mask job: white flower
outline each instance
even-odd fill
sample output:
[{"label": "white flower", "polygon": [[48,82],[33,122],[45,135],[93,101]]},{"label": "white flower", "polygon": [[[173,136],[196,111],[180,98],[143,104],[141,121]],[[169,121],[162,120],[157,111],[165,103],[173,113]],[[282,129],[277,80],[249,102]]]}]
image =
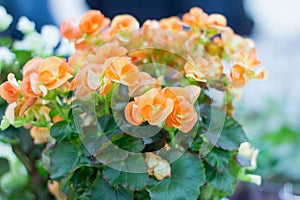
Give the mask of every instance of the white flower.
[{"label": "white flower", "polygon": [[38,54],[44,54],[44,45],[45,47],[44,41],[42,37],[39,33],[35,32],[32,32],[32,33],[25,35],[25,37],[20,41],[15,41],[13,46],[14,46],[15,49],[22,50],[28,50],[36,52]]},{"label": "white flower", "polygon": [[56,54],[62,56],[66,56],[70,55],[75,52],[75,49],[74,44],[75,43],[71,42],[65,38],[64,37],[61,41],[60,45],[59,46],[56,51]]},{"label": "white flower", "polygon": [[7,13],[6,9],[2,6],[0,6],[0,31],[4,31],[7,30],[7,29],[11,23],[12,23],[13,19],[11,15]]},{"label": "white flower", "polygon": [[41,30],[41,34],[44,41],[45,41],[46,45],[52,48],[56,47],[58,44],[61,38],[60,36],[60,32],[56,26],[50,25],[44,25]]},{"label": "white flower", "polygon": [[8,65],[12,64],[15,58],[15,54],[12,53],[8,48],[3,46],[4,47],[0,47],[0,62],[4,62],[4,64]]},{"label": "white flower", "polygon": [[17,25],[17,30],[18,30],[24,34],[28,34],[34,32],[35,30],[35,23],[29,20],[27,17],[23,16],[21,17],[20,17],[18,22]]},{"label": "white flower", "polygon": [[262,180],[261,176],[252,174],[251,174],[246,175],[251,179],[250,182],[253,183],[257,185],[261,185]]},{"label": "white flower", "polygon": [[240,145],[239,150],[238,150],[240,155],[244,156],[249,159],[250,163],[251,163],[251,167],[250,168],[252,169],[256,169],[257,165],[257,163],[256,162],[259,151],[260,150],[255,149],[251,147],[250,143],[246,142],[245,142]]}]

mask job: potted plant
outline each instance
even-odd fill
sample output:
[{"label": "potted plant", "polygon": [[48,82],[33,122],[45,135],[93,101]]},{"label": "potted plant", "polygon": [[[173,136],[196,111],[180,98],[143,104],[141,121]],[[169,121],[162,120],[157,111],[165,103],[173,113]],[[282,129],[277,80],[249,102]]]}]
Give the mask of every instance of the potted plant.
[{"label": "potted plant", "polygon": [[218,14],[208,15],[199,8],[193,8],[181,18],[172,17],[158,21],[148,20],[141,26],[132,15],[118,15],[110,21],[99,11],[89,10],[78,23],[73,20],[62,22],[60,29],[62,36],[73,42],[76,50],[68,59],[52,56],[44,58],[36,57],[27,62],[22,70],[22,79],[16,80],[13,74],[9,74],[6,81],[0,86],[1,97],[9,103],[1,124],[3,130],[10,126],[29,128],[35,143],[47,143],[41,157],[44,168],[50,173],[49,190],[59,199],[219,199],[233,194],[238,179],[251,182],[260,183],[260,176],[248,174],[247,169],[255,168],[255,160],[258,152],[252,149],[241,126],[233,116],[233,101],[240,95],[241,89],[250,79],[265,79],[266,73],[263,68],[256,69],[260,65],[252,41],[237,35],[227,26],[225,17]]}]

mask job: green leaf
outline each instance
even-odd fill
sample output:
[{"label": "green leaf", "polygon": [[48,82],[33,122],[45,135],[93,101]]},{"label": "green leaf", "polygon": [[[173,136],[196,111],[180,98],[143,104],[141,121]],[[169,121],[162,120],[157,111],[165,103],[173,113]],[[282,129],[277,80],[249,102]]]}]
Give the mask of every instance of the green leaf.
[{"label": "green leaf", "polygon": [[126,134],[118,134],[120,135],[116,135],[111,138],[112,143],[113,143],[122,149],[131,152],[141,152],[144,148],[145,146],[142,139],[141,138],[137,138]]},{"label": "green leaf", "polygon": [[204,159],[208,162],[209,166],[210,165],[216,169],[220,172],[224,172],[228,166],[229,164],[229,162],[232,156],[230,153],[230,152],[222,150],[222,149],[213,148],[211,152],[209,154],[208,153]]},{"label": "green leaf", "polygon": [[240,169],[240,165],[234,159],[231,159],[227,169],[223,172],[218,172],[217,168],[213,168],[210,166],[206,166],[206,175],[208,184],[212,185],[215,188],[225,194],[225,196],[231,196],[233,193],[235,189],[237,180],[237,176]]},{"label": "green leaf", "polygon": [[111,136],[113,134],[117,134],[122,132],[116,123],[112,115],[104,115],[100,117],[98,121],[101,129],[102,129],[103,133],[105,133],[106,136]]},{"label": "green leaf", "polygon": [[143,191],[138,191],[134,193],[134,199],[137,200],[151,200],[151,198],[148,191],[146,190],[141,190]]},{"label": "green leaf", "polygon": [[20,66],[24,66],[28,60],[29,61],[33,56],[33,53],[31,51],[23,50],[13,50],[12,52],[16,55],[16,59],[18,62]]},{"label": "green leaf", "polygon": [[0,167],[1,165],[0,170],[0,179],[1,177],[1,176],[5,174],[5,173],[9,171],[10,167],[9,166],[9,161],[8,160],[4,158],[0,158]]},{"label": "green leaf", "polygon": [[155,200],[172,200],[176,199],[187,200],[197,199],[200,193],[200,188],[205,182],[205,174],[204,167],[201,161],[198,157],[193,154],[186,152],[177,160],[171,164],[171,177],[163,179],[164,180],[159,181],[152,179],[147,188],[149,192],[152,199]]},{"label": "green leaf", "polygon": [[59,142],[61,142],[65,140],[68,140],[74,138],[74,135],[78,135],[77,134],[73,129],[69,123],[70,122],[65,121],[61,121],[56,123],[52,126],[51,125],[50,134],[53,138],[54,138]]},{"label": "green leaf", "polygon": [[5,46],[9,48],[11,45],[13,41],[11,38],[7,37],[1,37],[0,40],[0,46]]},{"label": "green leaf", "polygon": [[131,171],[135,168],[139,171],[147,171],[147,168],[144,160],[142,156],[138,154],[135,155],[131,156],[128,157],[123,163],[123,165],[120,170],[118,170],[107,167],[104,169],[103,174],[104,179],[106,179],[110,185],[114,186],[118,185],[122,185],[124,187],[134,191],[139,190],[145,188],[148,182],[149,178],[147,173],[131,173],[126,171]]},{"label": "green leaf", "polygon": [[69,171],[77,166],[79,162],[80,153],[78,148],[73,144],[65,142],[57,144],[54,148],[54,151],[51,159],[50,170],[50,175],[51,179],[59,179],[65,177]]},{"label": "green leaf", "polygon": [[216,144],[214,146],[219,147],[225,150],[236,150],[239,148],[240,144],[247,141],[247,139],[244,131],[241,125],[235,120],[231,117],[227,115],[225,118],[224,125],[220,135],[212,134],[208,134],[207,137],[208,140],[213,143],[217,140]]},{"label": "green leaf", "polygon": [[10,121],[4,116],[3,116],[0,126],[0,128],[2,131],[6,129],[10,126]]},{"label": "green leaf", "polygon": [[129,191],[121,187],[120,187],[116,189],[112,187],[110,187],[102,178],[98,178],[100,179],[96,180],[92,188],[91,187],[92,193],[92,200],[133,200],[133,196],[132,192]]}]

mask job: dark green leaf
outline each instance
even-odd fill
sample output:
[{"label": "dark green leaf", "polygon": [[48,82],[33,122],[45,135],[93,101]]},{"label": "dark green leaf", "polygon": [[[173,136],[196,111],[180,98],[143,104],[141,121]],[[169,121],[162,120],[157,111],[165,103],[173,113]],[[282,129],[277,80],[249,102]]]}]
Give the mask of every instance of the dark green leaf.
[{"label": "dark green leaf", "polygon": [[4,158],[0,158],[0,167],[1,165],[0,170],[0,177],[4,174],[10,170],[8,169],[10,169],[8,160]]},{"label": "dark green leaf", "polygon": [[137,155],[130,156],[125,161],[124,159],[123,165],[120,170],[113,169],[108,167],[104,169],[103,174],[104,179],[106,179],[109,183],[109,184],[114,186],[118,185],[122,185],[122,186],[131,190],[140,190],[144,188],[147,185],[148,181],[148,174],[146,173],[131,173],[127,171],[131,171],[135,169],[140,172],[143,171],[147,171],[147,168],[144,160],[142,156],[137,154]]},{"label": "dark green leaf", "polygon": [[224,172],[228,166],[229,164],[229,162],[232,156],[230,153],[230,152],[222,150],[222,149],[213,148],[211,152],[210,153],[206,155],[205,159],[211,166],[215,168],[220,172]]},{"label": "dark green leaf", "polygon": [[206,175],[208,184],[212,185],[215,188],[223,193],[227,194],[225,195],[227,196],[231,196],[235,190],[237,178],[236,178],[238,174],[240,167],[238,163],[233,159],[231,159],[228,167],[226,171],[222,172],[220,172],[215,168],[210,167],[212,166],[206,166]]},{"label": "dark green leaf", "polygon": [[116,145],[122,149],[131,152],[141,152],[144,148],[145,146],[142,139],[141,138],[137,138],[126,134],[120,134],[112,137],[111,141]]},{"label": "dark green leaf", "polygon": [[138,191],[134,193],[134,199],[137,200],[151,200],[151,198],[148,191],[146,190],[141,190],[143,191]]},{"label": "dark green leaf", "polygon": [[200,188],[205,182],[205,173],[203,165],[201,161],[198,157],[193,154],[186,152],[177,160],[171,164],[171,177],[164,179],[160,181],[152,180],[147,188],[149,192],[152,199],[155,200],[175,200],[173,199],[190,200],[197,199],[200,193]]},{"label": "dark green leaf", "polygon": [[104,115],[100,117],[98,121],[100,126],[100,127],[105,134],[106,136],[110,136],[110,135],[114,134],[118,133],[117,134],[122,132],[119,128],[114,119],[112,115]]},{"label": "dark green leaf", "polygon": [[73,138],[77,134],[72,128],[70,124],[66,121],[62,121],[55,123],[52,127],[51,125],[50,134],[53,138],[54,138],[59,142]]},{"label": "dark green leaf", "polygon": [[77,166],[79,160],[80,154],[79,149],[73,144],[65,142],[57,144],[54,148],[54,151],[51,160],[50,168],[51,176],[50,174],[51,179],[59,179],[65,177],[69,171]]},{"label": "dark green leaf", "polygon": [[[231,117],[227,115],[225,117],[224,111],[220,110],[214,110],[215,112],[213,117],[207,116],[206,125],[208,128],[211,124],[210,123],[214,120],[215,124],[211,127],[209,128],[212,130],[211,133],[206,136],[209,141],[213,143],[217,147],[219,147],[226,150],[236,150],[239,148],[240,144],[247,141],[247,139],[242,127],[236,120]],[[221,134],[219,130],[222,126]],[[226,118],[221,117],[219,116],[223,116]]]},{"label": "dark green leaf", "polygon": [[127,190],[122,187],[120,187],[116,189],[112,187],[111,187],[101,178],[99,178],[99,179],[95,181],[95,183],[91,189],[92,191],[92,200],[133,200],[133,193]]}]

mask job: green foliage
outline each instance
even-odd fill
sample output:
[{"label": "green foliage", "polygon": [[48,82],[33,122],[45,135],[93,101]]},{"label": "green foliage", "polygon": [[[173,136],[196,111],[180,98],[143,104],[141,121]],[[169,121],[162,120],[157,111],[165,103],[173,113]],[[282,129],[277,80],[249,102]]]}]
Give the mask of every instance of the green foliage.
[{"label": "green foliage", "polygon": [[51,127],[50,131],[50,135],[54,138],[59,142],[71,140],[73,138],[78,138],[78,134],[73,128],[72,124],[69,122],[64,120],[56,123],[52,126]]},{"label": "green foliage", "polygon": [[133,200],[133,193],[121,187],[117,188],[112,187],[100,177],[95,181],[95,182],[92,188],[91,187],[92,194],[92,198],[90,199],[97,200],[101,199],[106,200],[111,200],[115,199],[122,200]]},{"label": "green foliage", "polygon": [[85,160],[84,157],[83,151],[80,149],[74,144],[67,142],[63,142],[56,145],[55,145],[53,154],[51,158],[50,173],[50,177],[55,180],[59,180],[67,176],[68,172],[76,168],[85,162],[82,162]]},{"label": "green foliage", "polygon": [[200,159],[196,156],[190,153],[185,152],[178,160],[171,164],[171,177],[163,179],[164,180],[158,181],[152,178],[147,189],[150,193],[151,199],[158,200],[163,200],[184,199],[188,200],[193,199],[197,199],[200,193],[200,188],[205,182],[205,172],[204,167]]}]

